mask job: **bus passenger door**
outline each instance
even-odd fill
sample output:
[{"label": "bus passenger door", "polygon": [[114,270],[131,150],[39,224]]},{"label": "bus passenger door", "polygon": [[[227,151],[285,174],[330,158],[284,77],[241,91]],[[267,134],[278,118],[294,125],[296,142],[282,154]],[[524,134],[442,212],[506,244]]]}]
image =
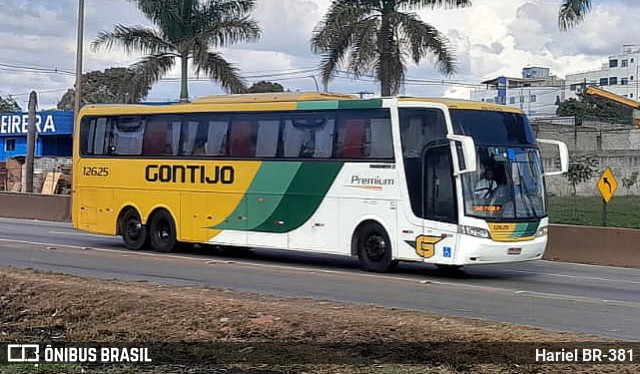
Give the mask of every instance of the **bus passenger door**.
[{"label": "bus passenger door", "polygon": [[453,171],[451,148],[448,143],[440,145],[426,147],[423,154],[422,201],[423,233],[424,237],[417,244],[417,252],[429,262],[446,264],[453,261],[457,237],[457,208],[455,182]]}]

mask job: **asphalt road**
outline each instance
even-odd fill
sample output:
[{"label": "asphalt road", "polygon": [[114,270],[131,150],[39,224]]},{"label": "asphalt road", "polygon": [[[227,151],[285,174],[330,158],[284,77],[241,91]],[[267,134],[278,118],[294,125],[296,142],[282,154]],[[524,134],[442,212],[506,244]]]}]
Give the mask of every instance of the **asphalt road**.
[{"label": "asphalt road", "polygon": [[303,254],[293,252],[255,249],[250,257],[223,256],[197,249],[175,254],[159,254],[151,252],[131,252],[122,247],[120,238],[99,236],[75,231],[67,224],[5,219],[0,219],[0,266],[37,269],[105,279],[142,280],[175,285],[199,285],[282,296],[311,297],[318,299],[382,306],[514,323],[564,331],[580,332],[631,341],[640,341],[640,269],[631,269],[540,261],[532,263],[467,267],[461,272],[453,275],[444,273],[429,265],[403,263],[396,272],[388,274],[373,274],[360,271],[356,261],[349,258]]}]

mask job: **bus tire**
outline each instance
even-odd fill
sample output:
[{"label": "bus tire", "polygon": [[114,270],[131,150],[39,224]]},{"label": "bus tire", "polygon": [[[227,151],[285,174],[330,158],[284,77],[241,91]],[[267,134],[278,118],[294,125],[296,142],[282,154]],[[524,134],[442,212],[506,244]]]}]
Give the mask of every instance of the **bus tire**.
[{"label": "bus tire", "polygon": [[140,216],[136,210],[130,208],[122,213],[118,221],[118,230],[123,239],[126,248],[132,250],[141,250],[148,246],[149,242],[148,230],[146,226],[142,224]]},{"label": "bus tire", "polygon": [[374,272],[385,272],[393,268],[396,263],[392,258],[392,251],[391,242],[385,229],[378,223],[371,222],[365,224],[358,230],[356,243],[357,247],[357,252],[360,263],[363,270]]},{"label": "bus tire", "polygon": [[149,226],[149,235],[152,248],[157,252],[168,253],[172,252],[176,247],[178,243],[177,238],[176,225],[171,215],[168,211],[161,209],[152,215]]}]

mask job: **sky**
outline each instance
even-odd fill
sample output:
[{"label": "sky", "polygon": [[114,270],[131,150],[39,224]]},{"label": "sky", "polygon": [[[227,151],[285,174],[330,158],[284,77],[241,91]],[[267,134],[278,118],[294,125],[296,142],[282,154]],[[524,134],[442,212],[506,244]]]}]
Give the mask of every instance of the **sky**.
[{"label": "sky", "polygon": [[[452,77],[440,75],[428,59],[417,65],[410,63],[407,76],[411,79],[401,93],[405,95],[468,98],[471,92],[481,81],[502,75],[520,77],[523,66],[548,66],[552,73],[563,78],[568,74],[600,68],[609,55],[620,53],[623,44],[640,44],[640,16],[636,0],[593,0],[594,8],[581,25],[563,33],[557,27],[557,14],[561,0],[473,0],[471,7],[459,9],[425,9],[416,11],[423,21],[434,26],[448,38],[457,56],[457,73]],[[13,96],[23,109],[27,108],[28,93],[32,90],[39,92],[39,109],[52,109],[67,89],[73,87],[76,55],[76,40],[78,0],[0,0],[0,97]],[[312,31],[329,7],[331,0],[257,0],[253,15],[262,28],[262,37],[258,42],[214,50],[222,52],[226,59],[237,66],[249,84],[261,80],[276,81],[292,91],[315,91],[314,75],[319,80],[317,69],[320,57],[310,52],[309,41]],[[114,24],[153,26],[128,0],[85,0],[84,72],[134,64],[141,56],[118,49],[93,51],[89,44],[101,30],[113,30]],[[180,91],[177,69],[154,85],[148,96],[148,101],[170,101],[178,99]],[[379,94],[379,85],[365,77],[358,80],[342,77],[331,81],[329,91],[348,93],[369,92]],[[190,96],[196,97],[222,93],[218,84],[206,80],[190,81]]]}]

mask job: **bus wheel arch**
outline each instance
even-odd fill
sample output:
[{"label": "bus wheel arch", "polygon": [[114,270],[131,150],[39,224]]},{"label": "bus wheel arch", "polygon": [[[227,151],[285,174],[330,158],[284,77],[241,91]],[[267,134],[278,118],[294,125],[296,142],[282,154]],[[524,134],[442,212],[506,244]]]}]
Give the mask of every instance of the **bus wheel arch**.
[{"label": "bus wheel arch", "polygon": [[393,248],[391,240],[387,230],[381,223],[375,220],[368,219],[360,223],[354,231],[351,244],[351,253],[355,256],[357,255],[362,268],[367,271],[378,272],[385,272],[392,269],[398,263],[393,258]]},{"label": "bus wheel arch", "polygon": [[136,208],[132,206],[127,206],[120,210],[117,220],[117,234],[121,235],[126,248],[133,250],[140,250],[148,246],[149,242],[148,228],[144,225],[140,214]]},{"label": "bus wheel arch", "polygon": [[167,209],[160,207],[153,210],[149,216],[148,223],[149,240],[152,248],[158,252],[168,253],[173,251],[178,244],[177,240],[178,236],[176,222],[171,213]]}]

